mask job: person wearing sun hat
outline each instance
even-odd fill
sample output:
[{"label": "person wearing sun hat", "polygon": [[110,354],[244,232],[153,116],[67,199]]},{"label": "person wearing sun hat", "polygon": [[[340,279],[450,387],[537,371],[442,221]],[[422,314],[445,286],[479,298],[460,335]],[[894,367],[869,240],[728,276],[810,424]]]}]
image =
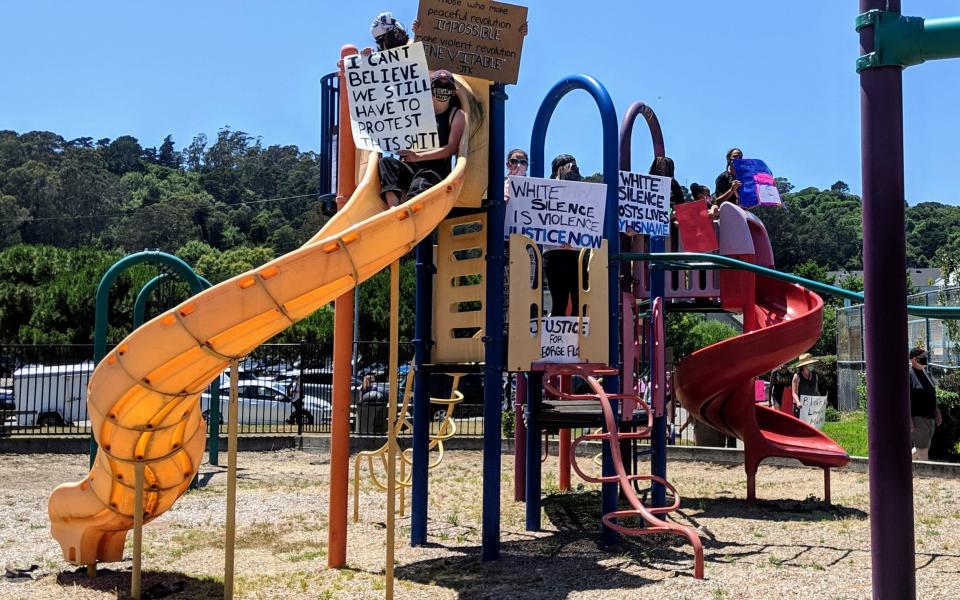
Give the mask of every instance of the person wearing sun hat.
[{"label": "person wearing sun hat", "polygon": [[911,434],[914,460],[929,461],[929,451],[936,426],[942,425],[942,416],[937,405],[935,387],[926,372],[926,366],[928,362],[927,350],[918,346],[909,351],[910,367],[909,372],[910,390],[911,416]]},{"label": "person wearing sun hat", "polygon": [[798,358],[795,367],[797,370],[793,378],[792,385],[792,393],[793,405],[791,408],[794,416],[799,416],[800,400],[800,396],[820,396],[817,373],[813,370],[812,366],[819,361],[809,353],[803,353]]}]

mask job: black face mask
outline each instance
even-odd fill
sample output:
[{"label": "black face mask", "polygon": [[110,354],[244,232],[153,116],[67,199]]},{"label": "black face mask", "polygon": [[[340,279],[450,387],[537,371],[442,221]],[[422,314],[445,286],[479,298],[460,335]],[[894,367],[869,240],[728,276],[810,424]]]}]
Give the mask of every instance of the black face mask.
[{"label": "black face mask", "polygon": [[928,364],[928,357],[926,356],[921,356],[916,359],[918,364],[925,366]]}]

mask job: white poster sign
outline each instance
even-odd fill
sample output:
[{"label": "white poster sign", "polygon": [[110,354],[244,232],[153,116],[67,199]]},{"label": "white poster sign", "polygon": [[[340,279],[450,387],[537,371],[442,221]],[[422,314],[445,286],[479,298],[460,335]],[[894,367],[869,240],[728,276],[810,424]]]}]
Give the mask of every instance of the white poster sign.
[{"label": "white poster sign", "polygon": [[416,43],[364,56],[357,54],[346,57],[344,61],[352,131],[357,148],[395,154],[404,149],[419,151],[434,149],[440,146],[432,100],[429,74],[422,43]]},{"label": "white poster sign", "polygon": [[603,226],[605,210],[606,184],[510,176],[508,186],[508,200],[504,236],[508,239],[511,233],[518,233],[531,238],[539,245],[554,247],[566,245],[577,248],[599,248],[603,237]]},{"label": "white poster sign", "polygon": [[825,419],[827,403],[827,396],[816,396],[800,395],[799,418],[817,429],[822,429]]},{"label": "white poster sign", "polygon": [[[543,329],[541,335],[541,360],[533,362],[567,363],[580,362],[579,341],[579,317],[544,317],[541,322]],[[589,318],[584,318],[584,333],[589,335]],[[531,334],[535,334],[536,320],[531,320]]]},{"label": "white poster sign", "polygon": [[619,231],[623,233],[635,233],[653,236],[669,236],[671,178],[623,171],[619,171]]}]

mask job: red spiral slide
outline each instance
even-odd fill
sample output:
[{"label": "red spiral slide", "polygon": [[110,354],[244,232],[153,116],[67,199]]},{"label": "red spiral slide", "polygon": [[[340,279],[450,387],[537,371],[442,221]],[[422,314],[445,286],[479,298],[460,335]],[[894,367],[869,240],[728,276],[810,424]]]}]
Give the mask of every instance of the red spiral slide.
[{"label": "red spiral slide", "polygon": [[695,352],[677,366],[674,384],[675,392],[682,406],[696,417],[719,430],[743,441],[748,485],[748,501],[755,500],[755,476],[760,462],[769,457],[784,457],[796,459],[806,465],[824,468],[826,502],[830,501],[829,468],[846,466],[850,459],[842,447],[812,426],[790,415],[754,403],[754,378],[791,360],[812,346],[821,334],[823,302],[818,295],[800,286],[741,271],[722,271],[721,276],[721,292],[724,308],[743,310],[745,334],[718,343]]}]

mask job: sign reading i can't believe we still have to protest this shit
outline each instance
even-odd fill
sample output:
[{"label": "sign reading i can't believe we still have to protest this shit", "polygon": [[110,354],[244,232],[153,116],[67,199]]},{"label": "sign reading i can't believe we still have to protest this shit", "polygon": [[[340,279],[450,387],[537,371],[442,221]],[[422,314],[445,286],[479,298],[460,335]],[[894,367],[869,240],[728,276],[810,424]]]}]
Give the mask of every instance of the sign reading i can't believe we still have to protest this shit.
[{"label": "sign reading i can't believe we still have to protest this shit", "polygon": [[605,210],[606,184],[511,176],[508,179],[508,201],[504,232],[506,239],[513,233],[525,235],[539,245],[555,247],[566,245],[578,248],[599,248],[603,237],[603,226]]},{"label": "sign reading i can't believe we still have to protest this shit", "polygon": [[394,154],[405,149],[420,151],[435,149],[440,145],[431,95],[430,78],[422,44],[415,43],[365,56],[357,54],[346,57],[344,61],[352,131],[357,148]]},{"label": "sign reading i can't believe we still have to protest this shit", "polygon": [[671,178],[659,176],[620,171],[618,195],[619,199],[619,231],[623,233],[635,233],[652,236],[663,237],[669,236],[670,214],[669,198],[671,191]]},{"label": "sign reading i can't believe we still have to protest this shit", "polygon": [[499,83],[517,84],[524,36],[519,32],[527,20],[527,7],[486,0],[421,0],[418,12],[419,27],[415,39],[424,43],[428,62],[431,69],[446,69],[454,73],[488,80]]}]

